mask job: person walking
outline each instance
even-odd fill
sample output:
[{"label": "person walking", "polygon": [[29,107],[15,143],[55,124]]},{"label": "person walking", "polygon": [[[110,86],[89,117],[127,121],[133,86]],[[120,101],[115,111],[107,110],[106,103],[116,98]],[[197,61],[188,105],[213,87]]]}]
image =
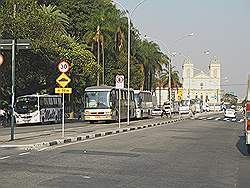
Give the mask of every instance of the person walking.
[{"label": "person walking", "polygon": [[162,107],[161,119],[162,117],[163,119],[164,114],[168,117],[167,111],[165,110],[167,110],[167,106],[165,102]]}]

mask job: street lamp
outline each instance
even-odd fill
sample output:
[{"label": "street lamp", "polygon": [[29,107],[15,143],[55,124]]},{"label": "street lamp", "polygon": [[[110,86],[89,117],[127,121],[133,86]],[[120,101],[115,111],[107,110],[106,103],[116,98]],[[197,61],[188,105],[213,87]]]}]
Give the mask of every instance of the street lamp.
[{"label": "street lamp", "polygon": [[130,116],[130,59],[131,53],[130,55],[131,45],[131,41],[130,43],[131,37],[131,19],[135,10],[143,3],[148,0],[143,0],[137,4],[133,10],[132,9],[131,13],[120,3],[116,1],[112,0],[112,2],[120,6],[126,14],[128,21],[128,44],[127,49],[128,47],[127,51],[128,55],[127,59],[128,57],[128,95],[127,102],[128,106],[127,113],[127,123],[129,126]]},{"label": "street lamp", "polygon": [[[168,78],[168,83],[169,93],[169,97],[170,107],[172,103],[171,104],[172,96],[171,98],[172,93],[171,88],[171,67],[172,61],[170,57],[176,55],[173,53],[171,53],[170,49],[172,49],[173,46],[178,42],[186,38],[187,37],[194,36],[194,33],[193,32],[182,36],[181,37],[176,39],[170,46],[171,48],[168,48],[166,44],[160,40],[156,39],[153,40],[157,40],[155,41],[160,42],[164,47],[170,59],[169,60],[168,73],[169,71]],[[149,38],[151,37],[145,36],[145,38]],[[171,109],[170,111],[170,117],[171,115]]]}]

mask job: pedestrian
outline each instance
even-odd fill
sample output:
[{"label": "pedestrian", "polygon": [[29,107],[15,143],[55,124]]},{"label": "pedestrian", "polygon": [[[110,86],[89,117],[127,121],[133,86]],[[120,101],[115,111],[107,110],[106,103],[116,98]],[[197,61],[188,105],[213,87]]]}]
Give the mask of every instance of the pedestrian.
[{"label": "pedestrian", "polygon": [[194,117],[195,116],[196,108],[194,104],[193,103],[190,107],[190,117]]},{"label": "pedestrian", "polygon": [[167,117],[168,116],[166,110],[166,103],[164,103],[162,107],[161,119],[162,117],[163,119],[164,113]]},{"label": "pedestrian", "polygon": [[79,121],[82,117],[83,109],[81,107],[78,112],[78,119]]}]

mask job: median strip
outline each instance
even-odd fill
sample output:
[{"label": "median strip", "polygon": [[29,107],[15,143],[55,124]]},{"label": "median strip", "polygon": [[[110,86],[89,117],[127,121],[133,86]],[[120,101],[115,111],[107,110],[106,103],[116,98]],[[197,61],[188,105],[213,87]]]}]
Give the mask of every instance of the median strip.
[{"label": "median strip", "polygon": [[113,135],[121,133],[126,133],[126,132],[138,130],[152,127],[165,125],[174,123],[180,121],[188,119],[188,117],[184,117],[186,118],[180,118],[172,120],[168,120],[161,122],[140,126],[134,126],[134,127],[118,129],[110,131],[90,134],[83,136],[79,136],[68,138],[62,139],[58,139],[53,141],[40,143],[33,144],[32,149],[36,149],[38,150],[45,146],[53,146],[61,144],[65,144],[67,143],[81,141],[89,139],[102,137],[106,136]]}]

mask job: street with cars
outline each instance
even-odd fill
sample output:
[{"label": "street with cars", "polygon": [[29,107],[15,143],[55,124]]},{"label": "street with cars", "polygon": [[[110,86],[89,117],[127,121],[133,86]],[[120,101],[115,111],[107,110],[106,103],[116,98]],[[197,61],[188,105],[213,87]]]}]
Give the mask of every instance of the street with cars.
[{"label": "street with cars", "polygon": [[[1,143],[0,147],[0,168],[1,172],[0,179],[1,187],[35,187],[130,187],[248,187],[250,181],[247,174],[250,172],[249,159],[244,143],[243,128],[243,122],[223,121],[217,121],[213,119],[216,117],[223,117],[223,114],[213,113],[208,113],[194,119],[184,119],[179,121],[166,123],[168,119],[164,118],[155,118],[134,122],[129,128],[141,126],[141,129],[129,131],[125,123],[123,128],[128,130],[117,134],[97,137],[80,141],[29,150],[11,144]],[[91,133],[90,125],[94,131],[104,132],[103,127],[111,126],[110,130],[116,130],[115,125],[99,123],[95,125],[82,122],[71,122],[66,124],[71,127],[68,131],[77,130],[82,133],[85,132]],[[31,127],[21,127],[23,134],[25,129],[31,132],[36,130],[41,132],[42,126],[35,126]],[[16,143],[31,143],[37,139],[28,137],[24,140],[17,140]],[[47,125],[46,129],[54,126],[55,130],[59,129],[59,125]],[[0,128],[1,132],[7,128]],[[148,127],[149,123],[153,127]],[[82,132],[78,130],[82,128]]]}]

